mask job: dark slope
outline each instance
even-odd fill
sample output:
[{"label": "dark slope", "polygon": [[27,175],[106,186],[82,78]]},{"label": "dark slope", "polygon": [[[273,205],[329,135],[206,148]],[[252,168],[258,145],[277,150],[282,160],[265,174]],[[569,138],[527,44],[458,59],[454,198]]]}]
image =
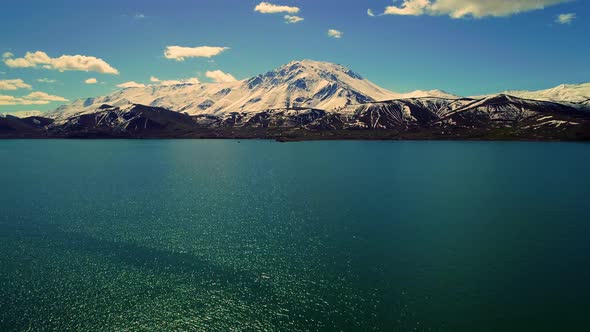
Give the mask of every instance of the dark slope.
[{"label": "dark slope", "polygon": [[52,124],[54,120],[37,116],[33,117],[21,118],[9,115],[4,116],[0,116],[0,138],[7,137],[32,137],[43,134],[46,130],[46,128]]},{"label": "dark slope", "polygon": [[50,136],[67,137],[180,137],[193,131],[195,124],[193,118],[187,115],[162,108],[139,105],[134,105],[130,108],[125,110],[107,105],[102,105],[98,111],[94,113],[75,116],[68,119],[64,122],[56,125],[49,128],[48,132]]}]

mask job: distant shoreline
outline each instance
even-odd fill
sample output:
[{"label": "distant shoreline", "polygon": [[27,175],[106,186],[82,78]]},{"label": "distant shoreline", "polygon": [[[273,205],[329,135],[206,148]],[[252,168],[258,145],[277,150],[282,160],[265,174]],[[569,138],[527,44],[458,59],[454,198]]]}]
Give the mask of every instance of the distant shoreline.
[{"label": "distant shoreline", "polygon": [[455,136],[450,135],[433,137],[417,135],[410,135],[406,134],[397,136],[383,134],[373,135],[368,131],[362,135],[326,135],[326,133],[319,133],[319,135],[283,136],[267,135],[269,136],[251,136],[247,135],[239,136],[222,136],[218,135],[188,134],[176,136],[164,135],[149,135],[145,136],[139,135],[134,136],[130,135],[106,135],[103,133],[90,133],[86,135],[79,134],[58,136],[43,135],[38,133],[16,133],[12,134],[0,133],[0,140],[17,140],[21,139],[26,140],[258,140],[275,141],[280,143],[295,142],[324,141],[455,141],[478,142],[579,142],[581,143],[590,142],[590,135],[578,139],[563,137],[551,137],[541,138],[519,137],[502,136],[490,137],[483,136],[479,137]]}]

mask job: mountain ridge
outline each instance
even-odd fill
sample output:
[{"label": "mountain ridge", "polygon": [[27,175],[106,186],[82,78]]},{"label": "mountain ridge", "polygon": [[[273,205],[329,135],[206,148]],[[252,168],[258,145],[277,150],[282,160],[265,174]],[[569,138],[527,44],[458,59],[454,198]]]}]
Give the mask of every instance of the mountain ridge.
[{"label": "mountain ridge", "polygon": [[[439,98],[456,99],[465,98],[439,90],[418,90],[407,93],[394,92],[380,87],[343,65],[306,59],[298,61],[293,61],[278,68],[240,81],[224,83],[185,83],[170,85],[158,85],[154,84],[143,87],[126,88],[104,96],[77,100],[70,104],[62,106],[44,115],[61,122],[71,116],[93,112],[99,105],[106,104],[123,107],[127,105],[138,104],[164,108],[193,115],[201,115],[208,114],[217,115],[236,112],[258,112],[268,109],[302,107],[309,107],[332,111],[353,105],[399,99],[432,97]],[[590,103],[590,83],[576,85],[561,85],[557,87],[538,91],[506,91],[499,94],[508,94],[527,99],[567,102],[585,109]],[[497,95],[497,94],[471,97],[477,99]]]},{"label": "mountain ridge", "polygon": [[122,106],[136,103],[150,106],[167,108],[192,115],[205,114],[218,114],[236,112],[254,112],[283,107],[310,107],[329,110],[360,103],[415,97],[436,97],[459,98],[440,90],[423,91],[419,90],[405,94],[393,92],[380,87],[344,66],[337,64],[308,60],[291,62],[278,68],[250,78],[234,82],[224,83],[186,83],[174,85],[149,85],[145,87],[128,88],[120,90],[106,96],[76,100],[71,104],[62,106],[47,113],[47,117],[63,120],[70,116],[90,112],[100,104],[109,104],[115,106]]},{"label": "mountain ridge", "polygon": [[[319,139],[464,139],[590,140],[590,105],[585,85],[565,85],[536,92],[515,92],[521,96],[505,93],[476,97],[461,97],[439,90],[419,91],[403,94],[383,89],[342,65],[308,60],[291,62],[276,69],[244,80],[226,83],[186,83],[174,85],[151,85],[139,88],[126,88],[106,96],[78,100],[39,117],[27,117],[20,119],[11,115],[0,117],[0,137],[117,138],[267,138],[281,140]],[[555,97],[570,99],[556,102]]]},{"label": "mountain ridge", "polygon": [[572,84],[561,84],[557,86],[546,89],[530,91],[528,90],[507,90],[499,93],[493,94],[474,96],[469,98],[482,98],[502,94],[509,95],[525,99],[539,100],[544,101],[549,101],[582,105],[590,100],[590,82],[586,83]]},{"label": "mountain ridge", "polygon": [[104,104],[90,113],[75,115],[63,121],[37,117],[21,119],[13,116],[0,117],[0,137],[9,138],[263,138],[279,140],[352,139],[453,139],[482,140],[547,140],[551,141],[572,140],[590,140],[590,113],[568,105],[552,102],[529,100],[507,95],[498,95],[480,99],[446,99],[430,97],[401,99],[347,106],[336,112],[304,107],[271,109],[259,112],[236,112],[217,115],[190,115],[164,108],[135,104],[120,107]]}]

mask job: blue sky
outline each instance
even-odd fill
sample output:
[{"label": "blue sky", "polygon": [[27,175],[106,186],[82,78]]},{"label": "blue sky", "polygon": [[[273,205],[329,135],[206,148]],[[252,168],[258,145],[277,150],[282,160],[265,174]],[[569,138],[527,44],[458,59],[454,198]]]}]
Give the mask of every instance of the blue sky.
[{"label": "blue sky", "polygon": [[[546,0],[370,0],[364,1],[320,0],[270,0],[270,4],[288,6],[288,9],[273,7],[279,13],[265,13],[254,10],[261,1],[239,0],[100,0],[31,0],[5,2],[0,13],[0,54],[4,54],[0,67],[0,112],[53,109],[68,100],[107,94],[117,89],[117,85],[131,81],[148,85],[152,76],[162,80],[197,79],[210,82],[207,72],[221,71],[242,79],[273,69],[292,60],[309,59],[341,63],[381,86],[394,91],[405,92],[421,89],[441,89],[458,95],[474,95],[516,89],[536,90],[567,83],[590,82],[590,46],[588,42],[590,5],[588,1]],[[212,57],[185,57],[183,61],[166,58],[164,53],[168,46],[197,47],[206,46],[229,48]],[[53,60],[24,63],[18,59],[38,50]],[[297,16],[305,20],[289,24],[285,23],[285,15]],[[62,55],[82,55],[74,65]],[[327,35],[330,28],[342,32],[341,39]],[[85,84],[91,77],[97,80],[97,84]],[[100,60],[100,66],[91,65]],[[375,16],[368,15],[369,8]]]}]

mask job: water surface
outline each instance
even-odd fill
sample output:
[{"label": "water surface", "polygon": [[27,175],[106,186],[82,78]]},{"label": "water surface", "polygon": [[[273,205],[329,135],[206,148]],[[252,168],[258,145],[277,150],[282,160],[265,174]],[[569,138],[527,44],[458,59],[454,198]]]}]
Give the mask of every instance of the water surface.
[{"label": "water surface", "polygon": [[585,330],[590,323],[590,213],[587,202],[590,195],[590,145],[561,143],[421,142],[308,142],[283,144],[265,141],[155,140],[9,140],[0,143],[0,330],[156,331],[171,330],[218,331],[534,331]]}]

